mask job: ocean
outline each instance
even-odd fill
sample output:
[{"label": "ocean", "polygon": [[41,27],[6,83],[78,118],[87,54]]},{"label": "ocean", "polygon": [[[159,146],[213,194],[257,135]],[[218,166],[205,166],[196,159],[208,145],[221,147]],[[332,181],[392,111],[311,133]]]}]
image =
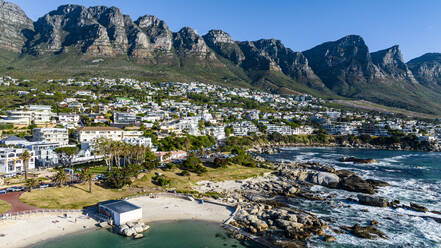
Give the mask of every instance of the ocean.
[{"label": "ocean", "polygon": [[230,247],[241,248],[262,247],[253,242],[247,241],[239,241],[228,237],[228,233],[217,223],[187,220],[189,221],[162,222],[149,224],[151,225],[150,230],[144,233],[144,238],[136,240],[130,238],[126,238],[106,230],[91,231],[58,238],[53,240],[47,241],[30,247],[33,248],[132,248],[137,247],[160,248],[226,248]]},{"label": "ocean", "polygon": [[[334,148],[285,148],[279,154],[266,155],[267,159],[279,161],[313,161],[333,165],[337,169],[346,169],[357,173],[362,177],[376,179],[388,182],[391,186],[381,188],[377,195],[387,197],[389,201],[396,199],[407,205],[411,202],[421,204],[432,210],[441,211],[441,153],[402,151],[367,150],[357,149]],[[293,202],[293,206],[314,213],[323,218],[332,219],[336,222],[331,224],[331,228],[341,225],[351,226],[355,224],[367,225],[371,220],[379,220],[378,228],[387,234],[390,239],[365,240],[346,234],[336,234],[331,231],[327,232],[338,240],[334,243],[326,243],[317,238],[309,243],[311,247],[441,247],[441,224],[424,216],[431,215],[441,219],[441,215],[430,213],[419,213],[409,210],[372,207],[361,205],[347,201],[348,197],[356,198],[357,194],[342,190],[330,189],[314,185],[313,190],[337,195],[334,205],[328,205],[321,202],[300,199]],[[360,158],[374,158],[378,162],[371,164],[355,164],[351,162],[343,163],[337,160],[344,156],[352,156]]]}]

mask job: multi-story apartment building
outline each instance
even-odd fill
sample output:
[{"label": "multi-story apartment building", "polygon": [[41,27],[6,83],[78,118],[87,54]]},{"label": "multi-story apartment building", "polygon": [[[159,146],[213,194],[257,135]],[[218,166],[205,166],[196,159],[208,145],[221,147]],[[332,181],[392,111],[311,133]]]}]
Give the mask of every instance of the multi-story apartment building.
[{"label": "multi-story apartment building", "polygon": [[37,128],[33,129],[33,141],[43,141],[46,143],[56,143],[62,146],[67,145],[68,145],[69,142],[68,131],[66,128]]},{"label": "multi-story apartment building", "polygon": [[132,125],[132,126],[137,124],[138,123],[137,120],[136,115],[135,113],[123,112],[115,112],[113,113],[114,125],[116,125],[127,126]]},{"label": "multi-story apartment building", "polygon": [[28,125],[32,124],[41,125],[54,124],[55,122],[51,120],[52,116],[54,115],[51,111],[51,106],[35,105],[30,105],[17,110],[6,111],[7,117],[1,120],[0,119],[0,123],[12,124],[17,125]]},{"label": "multi-story apartment building", "polygon": [[[0,148],[0,173],[10,173],[23,172],[25,168],[24,167],[24,162],[20,159],[20,155],[25,151],[28,149],[16,148]],[[28,169],[31,170],[35,168],[35,156],[33,151],[28,150],[31,155],[31,157],[28,162]]]},{"label": "multi-story apartment building", "polygon": [[79,142],[84,143],[93,143],[101,139],[106,139],[116,141],[123,141],[124,138],[131,138],[138,137],[142,136],[143,132],[141,131],[125,131],[119,128],[115,127],[82,127],[76,130],[76,135]]},{"label": "multi-story apartment building", "polygon": [[35,166],[50,167],[58,165],[59,159],[59,155],[53,150],[58,147],[59,147],[59,144],[54,143],[38,142],[32,142],[25,146],[25,148],[26,148],[33,151],[35,155]]}]

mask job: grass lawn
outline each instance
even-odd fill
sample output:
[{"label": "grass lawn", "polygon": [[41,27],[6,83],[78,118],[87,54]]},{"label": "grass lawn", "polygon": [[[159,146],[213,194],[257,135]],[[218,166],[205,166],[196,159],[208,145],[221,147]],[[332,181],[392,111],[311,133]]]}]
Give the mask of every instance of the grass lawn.
[{"label": "grass lawn", "polygon": [[117,199],[131,194],[128,190],[121,190],[107,189],[94,184],[92,186],[92,193],[88,192],[89,188],[88,184],[78,184],[67,187],[59,187],[49,188],[42,190],[34,190],[31,192],[25,192],[20,198],[20,200],[27,204],[41,208],[56,209],[81,209],[87,206],[93,205],[101,201]]},{"label": "grass lawn", "polygon": [[182,171],[179,169],[175,169],[168,171],[164,171],[160,169],[157,169],[147,174],[143,177],[133,183],[134,186],[153,187],[157,186],[152,183],[152,179],[155,175],[155,172],[159,172],[171,180],[170,185],[166,188],[173,188],[177,190],[181,190],[186,191],[191,190],[193,184],[199,181],[209,180],[215,182],[219,181],[234,180],[239,180],[262,175],[267,172],[272,171],[268,169],[257,168],[253,168],[235,165],[233,165],[226,168],[217,168],[219,169],[207,168],[209,172],[198,175],[194,173],[190,173],[190,176],[181,176],[178,174]]},{"label": "grass lawn", "polygon": [[5,201],[0,200],[0,214],[5,212],[9,210],[10,210],[11,206],[10,203],[9,203]]},{"label": "grass lawn", "polygon": [[218,181],[231,180],[237,180],[262,175],[266,172],[270,172],[271,170],[259,168],[253,168],[234,165],[227,168],[212,169],[214,168],[207,168],[209,172],[199,175],[193,173],[189,176],[183,176],[177,175],[182,171],[178,169],[167,171],[159,169],[149,172],[139,179],[135,180],[131,186],[127,186],[120,190],[105,188],[94,184],[92,188],[92,193],[88,193],[88,184],[80,184],[69,187],[63,187],[49,188],[42,190],[35,190],[23,194],[19,199],[25,203],[41,208],[56,209],[80,209],[87,206],[93,205],[99,202],[107,200],[119,199],[123,197],[139,194],[144,190],[144,192],[157,192],[159,187],[152,183],[152,177],[154,177],[156,172],[161,172],[167,177],[171,179],[171,184],[166,188],[173,188],[177,190],[186,191],[191,190],[194,183],[204,180]]}]

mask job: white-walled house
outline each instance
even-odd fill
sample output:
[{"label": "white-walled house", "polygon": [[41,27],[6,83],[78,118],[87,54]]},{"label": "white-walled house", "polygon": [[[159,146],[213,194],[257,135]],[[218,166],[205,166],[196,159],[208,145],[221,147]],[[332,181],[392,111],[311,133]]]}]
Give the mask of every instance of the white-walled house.
[{"label": "white-walled house", "polygon": [[80,143],[93,143],[101,139],[106,139],[114,141],[123,141],[124,138],[133,138],[142,136],[143,132],[141,131],[126,131],[116,127],[82,127],[76,130],[76,135]]},{"label": "white-walled house", "polygon": [[64,128],[36,128],[34,129],[33,130],[33,141],[42,141],[48,143],[56,143],[62,145],[60,146],[68,145],[69,141],[68,129]]},{"label": "white-walled house", "polygon": [[35,155],[33,151],[30,151],[26,149],[20,148],[0,148],[0,173],[8,173],[23,172],[24,170],[24,164],[22,160],[20,159],[20,155],[27,150],[30,153],[31,157],[29,161],[28,162],[28,169],[31,170],[35,168]]}]

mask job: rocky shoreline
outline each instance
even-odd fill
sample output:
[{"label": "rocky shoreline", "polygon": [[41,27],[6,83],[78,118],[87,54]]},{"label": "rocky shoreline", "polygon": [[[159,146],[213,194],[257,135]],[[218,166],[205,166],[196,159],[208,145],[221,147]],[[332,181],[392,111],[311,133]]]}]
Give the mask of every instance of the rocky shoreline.
[{"label": "rocky shoreline", "polygon": [[[307,245],[308,240],[314,237],[327,242],[332,242],[336,240],[335,235],[340,234],[345,234],[365,239],[389,239],[381,229],[377,220],[371,220],[366,224],[362,223],[351,226],[340,224],[329,218],[318,216],[308,211],[301,210],[295,206],[295,199],[315,201],[337,207],[351,207],[351,204],[356,204],[384,208],[401,208],[420,213],[431,213],[438,214],[440,218],[432,216],[424,216],[439,222],[441,221],[441,213],[430,210],[423,206],[413,203],[409,205],[400,204],[398,200],[376,196],[378,189],[390,185],[386,182],[372,179],[364,179],[355,173],[347,170],[337,170],[330,165],[316,163],[284,162],[271,162],[274,168],[274,172],[263,177],[235,182],[235,187],[225,188],[222,183],[213,183],[209,182],[203,185],[204,191],[223,192],[226,196],[224,200],[230,204],[236,204],[239,209],[228,224],[242,231],[264,239],[277,247],[302,247]],[[334,200],[336,194],[326,194],[310,189],[317,184],[327,188],[343,190],[355,193],[355,197],[350,198],[343,202]],[[232,236],[238,238],[245,238],[242,234],[236,233]]]},{"label": "rocky shoreline", "polygon": [[355,149],[378,150],[403,151],[411,151],[434,152],[441,152],[441,146],[434,144],[419,149],[415,149],[411,147],[407,146],[401,146],[401,144],[385,145],[360,144],[358,143],[352,144],[346,143],[342,144],[332,143],[327,144],[321,143],[313,143],[309,144],[297,143],[281,143],[274,142],[270,143],[260,144],[256,144],[251,148],[247,150],[250,152],[264,154],[272,154],[277,153],[279,149],[283,148],[294,147],[300,147],[331,148],[351,148]]}]

